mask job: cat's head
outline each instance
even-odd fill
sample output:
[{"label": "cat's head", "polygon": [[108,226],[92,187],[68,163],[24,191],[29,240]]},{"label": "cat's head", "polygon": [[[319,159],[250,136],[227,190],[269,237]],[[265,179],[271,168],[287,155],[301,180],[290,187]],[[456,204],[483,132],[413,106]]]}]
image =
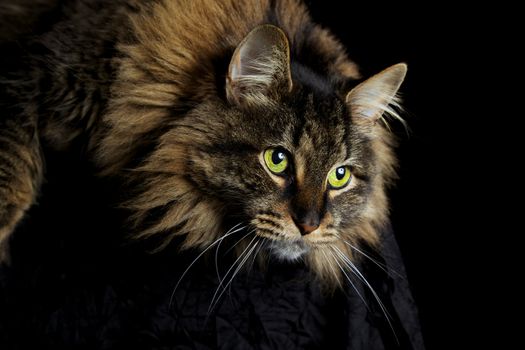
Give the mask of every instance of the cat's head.
[{"label": "cat's head", "polygon": [[406,72],[405,64],[395,65],[345,91],[337,91],[329,77],[320,75],[314,67],[307,67],[291,58],[288,40],[283,31],[273,25],[262,25],[251,31],[237,47],[231,58],[222,94],[211,96],[182,117],[174,118],[155,150],[138,170],[155,175],[147,179],[143,192],[129,204],[135,212],[134,219],[143,222],[145,217],[155,217],[154,221],[141,231],[143,236],[159,233],[165,234],[167,243],[176,235],[186,235],[185,247],[208,246],[227,233],[229,228],[241,228],[250,233],[247,239],[253,247],[256,243],[271,255],[282,260],[304,260],[323,280],[339,282],[341,273],[337,266],[351,266],[362,243],[374,245],[378,242],[378,232],[386,222],[388,209],[385,188],[394,175],[395,160],[392,153],[392,138],[381,119],[385,112],[397,115],[391,107]]}]

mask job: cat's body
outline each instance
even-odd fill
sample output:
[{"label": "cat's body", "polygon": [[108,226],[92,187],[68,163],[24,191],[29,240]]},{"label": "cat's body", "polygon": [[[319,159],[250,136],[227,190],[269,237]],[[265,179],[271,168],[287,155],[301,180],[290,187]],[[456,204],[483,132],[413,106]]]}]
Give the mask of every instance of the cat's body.
[{"label": "cat's body", "polygon": [[30,206],[35,203],[44,174],[45,155],[41,149],[68,150],[74,144],[97,169],[97,176],[115,179],[119,186],[115,193],[122,193],[121,203],[131,218],[124,224],[128,233],[137,237],[163,236],[163,247],[177,236],[185,237],[183,247],[210,247],[232,227],[251,232],[246,249],[253,253],[257,245],[269,247],[275,257],[287,260],[304,259],[319,279],[331,286],[342,285],[342,270],[352,271],[359,244],[377,245],[381,228],[387,223],[388,206],[384,190],[394,175],[395,160],[392,153],[392,137],[379,119],[393,101],[407,69],[399,64],[358,85],[359,73],[338,42],[327,31],[312,23],[304,6],[295,0],[269,1],[98,1],[69,1],[53,11],[61,20],[22,44],[23,59],[9,62],[14,68],[0,78],[2,85],[0,108],[0,243],[6,252],[8,239]]}]

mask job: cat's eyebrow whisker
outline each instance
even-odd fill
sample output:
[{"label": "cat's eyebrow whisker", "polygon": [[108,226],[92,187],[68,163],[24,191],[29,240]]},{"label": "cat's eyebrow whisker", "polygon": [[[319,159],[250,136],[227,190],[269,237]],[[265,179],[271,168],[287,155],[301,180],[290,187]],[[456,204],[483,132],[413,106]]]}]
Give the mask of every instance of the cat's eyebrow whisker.
[{"label": "cat's eyebrow whisker", "polygon": [[172,304],[174,296],[176,291],[183,279],[189,271],[194,264],[210,249],[215,245],[219,243],[227,237],[228,237],[237,232],[241,230],[243,228],[239,228],[239,229],[234,230],[220,237],[213,242],[200,253],[190,264],[182,274],[174,288],[169,300],[168,308],[170,308]]},{"label": "cat's eyebrow whisker", "polygon": [[337,246],[333,246],[334,251],[342,260],[349,269],[367,286],[378,303],[379,306],[383,313],[388,324],[391,329],[396,340],[399,345],[399,340],[396,333],[391,321],[391,318],[385,306],[380,299],[377,293],[357,267]]},{"label": "cat's eyebrow whisker", "polygon": [[405,277],[394,269],[390,267],[387,267],[387,265],[381,263],[357,247],[341,237],[342,236],[338,235],[336,236],[341,239],[343,243],[347,245],[352,249],[356,251],[362,255],[367,258],[376,265],[387,274],[394,273],[403,279],[405,279]]},{"label": "cat's eyebrow whisker", "polygon": [[[227,284],[224,287],[222,281],[219,284],[210,303],[207,313],[210,314],[215,307],[226,290],[229,287],[233,280],[241,269],[244,264],[257,246],[260,242],[260,240],[254,243],[253,243],[257,236],[255,236],[250,242],[245,249],[232,265],[226,274],[223,280],[225,280],[233,268],[236,266],[235,270],[232,274]],[[221,287],[223,287],[222,291],[218,294]],[[239,261],[242,257],[242,259],[239,263]]]}]

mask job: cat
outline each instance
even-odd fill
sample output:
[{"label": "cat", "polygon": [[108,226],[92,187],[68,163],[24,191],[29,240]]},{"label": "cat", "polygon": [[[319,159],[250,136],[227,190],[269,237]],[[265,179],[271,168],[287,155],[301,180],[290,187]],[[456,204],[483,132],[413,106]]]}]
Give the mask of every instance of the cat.
[{"label": "cat", "polygon": [[81,1],[62,3],[55,13],[59,21],[35,35],[4,39],[9,44],[15,41],[24,55],[15,54],[0,79],[0,241],[4,261],[8,261],[8,240],[30,207],[36,203],[44,176],[45,149],[64,151],[79,143],[100,177],[116,179],[120,186],[115,191],[126,195],[120,204],[130,215],[124,227],[136,239],[161,238],[160,250],[167,247],[174,238],[183,238],[181,249],[197,248],[203,251],[221,242],[222,238],[237,232],[245,233],[244,254],[260,254],[287,261],[303,260],[323,286],[342,286],[347,273],[358,273],[354,264],[364,253],[359,247],[381,245],[381,231],[388,222],[388,204],[386,190],[396,177],[395,137],[389,130],[384,117],[388,115],[400,120],[397,93],[408,69],[402,62],[363,80],[355,63],[348,58],[342,44],[327,30],[312,22],[305,5],[298,0],[227,0]]}]

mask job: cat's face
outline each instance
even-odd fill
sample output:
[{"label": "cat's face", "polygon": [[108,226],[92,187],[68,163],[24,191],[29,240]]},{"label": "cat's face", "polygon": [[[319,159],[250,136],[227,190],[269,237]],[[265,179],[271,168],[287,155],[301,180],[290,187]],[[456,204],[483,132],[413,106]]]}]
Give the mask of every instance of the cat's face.
[{"label": "cat's face", "polygon": [[209,139],[216,141],[206,146],[206,155],[200,150],[190,153],[192,176],[198,187],[222,202],[233,222],[249,223],[255,234],[269,241],[268,245],[273,255],[281,259],[294,260],[307,254],[312,250],[326,249],[335,244],[339,245],[342,239],[352,240],[352,226],[359,226],[370,193],[370,179],[375,176],[375,159],[368,136],[353,125],[345,104],[336,96],[316,96],[313,91],[299,89],[286,100],[279,103],[242,109],[213,107],[217,112],[212,118],[218,121],[210,128],[210,120],[192,117],[195,128],[208,130]]},{"label": "cat's face", "polygon": [[[273,26],[265,25],[256,28],[239,44],[231,59],[224,86],[215,87],[225,91],[206,90],[205,98],[187,112],[171,119],[165,126],[155,149],[133,173],[138,175],[140,194],[129,201],[128,206],[134,213],[131,219],[139,225],[139,236],[164,235],[166,245],[174,236],[185,236],[183,247],[208,248],[230,233],[232,228],[244,228],[253,250],[257,244],[266,247],[270,254],[282,260],[304,259],[323,280],[340,283],[341,270],[350,268],[360,242],[375,244],[378,240],[378,231],[387,219],[387,205],[385,187],[393,174],[394,161],[390,135],[379,122],[383,112],[387,111],[406,73],[405,65],[396,65],[361,83],[348,92],[335,90],[331,80],[298,63],[292,63],[285,33]],[[120,139],[107,137],[110,142],[121,144]]]}]

